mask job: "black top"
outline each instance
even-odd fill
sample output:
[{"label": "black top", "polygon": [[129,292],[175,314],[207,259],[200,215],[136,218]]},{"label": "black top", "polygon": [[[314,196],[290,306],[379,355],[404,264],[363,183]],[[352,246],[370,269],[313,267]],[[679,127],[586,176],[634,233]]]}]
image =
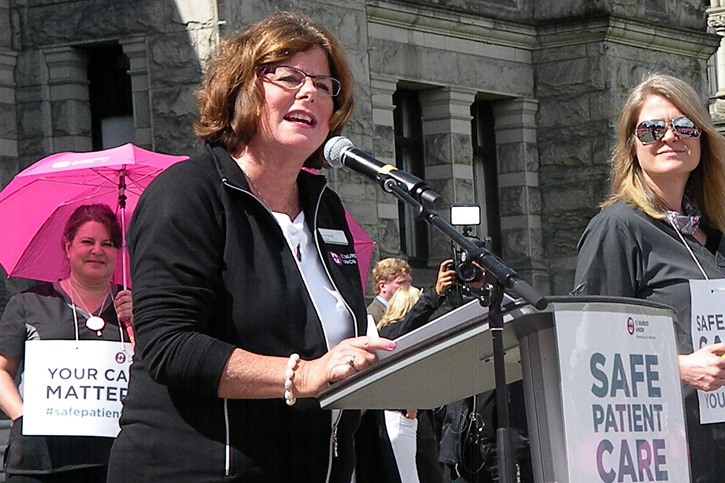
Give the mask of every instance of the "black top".
[{"label": "black top", "polygon": [[[70,300],[57,282],[40,284],[11,298],[0,321],[0,354],[21,361],[20,372],[22,372],[25,342],[30,339],[51,340],[75,340],[74,320]],[[54,473],[88,467],[99,467],[107,464],[113,439],[101,437],[59,436],[22,436],[22,418],[18,418],[12,425],[6,461],[8,474],[37,474]],[[107,325],[100,336],[85,327],[87,316],[77,305],[78,334],[80,340],[100,340],[119,341],[120,337],[117,317],[112,301],[114,290],[101,314]]]},{"label": "black top", "polygon": [[[694,352],[691,337],[691,306],[689,280],[705,278],[677,233],[667,220],[656,220],[627,203],[619,202],[603,210],[592,219],[579,241],[575,286],[583,284],[580,294],[585,295],[608,295],[638,298],[671,306],[675,311],[676,334],[679,354],[688,354]],[[697,393],[691,386],[683,385],[691,468],[693,481],[703,482],[720,481],[725,470],[725,423],[700,425]],[[725,242],[721,232],[701,221],[701,226],[707,235],[707,245],[702,247],[692,236],[682,235],[709,277],[713,279],[725,278]]]},{"label": "black top", "polygon": [[[239,166],[223,149],[210,147],[206,152],[168,168],[147,187],[135,211],[128,237],[131,250],[136,344],[128,392],[120,422],[121,431],[113,447],[109,469],[109,482],[149,481],[197,482],[230,481],[324,481],[331,470],[331,481],[350,481],[354,459],[352,439],[360,411],[344,411],[333,436],[332,411],[323,411],[316,399],[300,399],[290,408],[284,402],[281,373],[279,398],[258,400],[224,400],[217,396],[220,377],[235,346],[254,353],[284,357],[296,352],[305,360],[317,358],[329,350],[323,327],[294,256],[275,217],[251,193]],[[324,266],[354,320],[347,329],[349,336],[364,334],[367,323],[363,295],[353,244],[342,204],[323,177],[302,171],[298,178],[301,206]],[[327,244],[318,229],[342,230],[348,244]]]}]

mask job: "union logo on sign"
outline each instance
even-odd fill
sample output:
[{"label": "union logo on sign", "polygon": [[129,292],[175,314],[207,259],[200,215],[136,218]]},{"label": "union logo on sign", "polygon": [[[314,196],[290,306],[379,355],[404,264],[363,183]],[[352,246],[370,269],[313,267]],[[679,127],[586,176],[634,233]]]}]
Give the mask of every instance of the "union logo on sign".
[{"label": "union logo on sign", "polygon": [[632,317],[628,317],[627,322],[627,330],[630,335],[633,335],[635,330],[635,327],[634,320]]}]

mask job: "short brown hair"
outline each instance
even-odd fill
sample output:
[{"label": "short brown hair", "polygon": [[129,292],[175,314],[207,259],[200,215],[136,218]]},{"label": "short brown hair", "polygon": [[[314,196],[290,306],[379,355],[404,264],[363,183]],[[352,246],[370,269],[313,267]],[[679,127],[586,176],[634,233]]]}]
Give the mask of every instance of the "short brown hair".
[{"label": "short brown hair", "polygon": [[[286,60],[299,53],[308,51],[314,47],[320,47],[326,53],[330,68],[331,76],[337,78],[341,85],[340,93],[333,98],[334,107],[330,123],[330,136],[338,135],[351,115],[354,107],[353,94],[353,75],[340,44],[327,30],[298,13],[281,12],[272,15],[252,25],[244,31],[236,33],[222,40],[207,68],[202,86],[197,95],[200,117],[194,127],[196,135],[205,142],[222,147],[229,152],[234,152],[245,146],[256,133],[261,116],[264,100],[258,76],[259,69],[270,64]],[[304,166],[316,168],[326,166],[321,145],[306,162]]]},{"label": "short brown hair", "polygon": [[411,268],[407,261],[396,258],[387,258],[377,262],[372,269],[373,281],[373,290],[377,295],[378,291],[378,284],[381,282],[386,282],[395,278],[401,275],[411,274]]}]

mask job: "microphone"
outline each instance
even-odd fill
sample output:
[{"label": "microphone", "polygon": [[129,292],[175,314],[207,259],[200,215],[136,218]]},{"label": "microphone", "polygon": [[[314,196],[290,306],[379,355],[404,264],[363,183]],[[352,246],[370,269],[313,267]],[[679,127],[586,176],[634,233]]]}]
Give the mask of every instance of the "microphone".
[{"label": "microphone", "polygon": [[343,136],[336,136],[329,139],[325,144],[323,151],[324,157],[331,166],[337,168],[345,166],[375,181],[386,191],[390,191],[385,185],[387,180],[391,179],[404,187],[413,198],[425,206],[434,207],[443,197],[429,188],[425,181],[409,173],[397,169],[396,167],[378,160],[371,155],[355,147],[349,139]]}]

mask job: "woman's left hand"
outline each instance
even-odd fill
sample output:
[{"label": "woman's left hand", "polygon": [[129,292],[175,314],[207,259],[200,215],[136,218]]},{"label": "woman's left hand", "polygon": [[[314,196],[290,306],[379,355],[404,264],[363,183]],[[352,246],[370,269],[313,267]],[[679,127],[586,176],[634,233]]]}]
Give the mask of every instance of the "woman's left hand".
[{"label": "woman's left hand", "polygon": [[114,305],[117,315],[118,319],[124,321],[132,321],[132,310],[133,308],[132,295],[130,290],[126,289],[118,292],[114,300]]},{"label": "woman's left hand", "polygon": [[316,397],[319,392],[330,384],[337,382],[354,374],[377,361],[376,351],[380,350],[387,351],[395,350],[395,342],[384,338],[361,336],[344,340],[335,346],[320,358],[307,361],[300,361],[300,367],[296,381],[299,392],[303,397],[310,396]]},{"label": "woman's left hand", "polygon": [[725,386],[725,358],[722,357],[725,352],[725,343],[718,343],[703,347],[687,355],[678,355],[679,361],[680,377],[683,382],[697,389],[704,391],[712,391]]}]

